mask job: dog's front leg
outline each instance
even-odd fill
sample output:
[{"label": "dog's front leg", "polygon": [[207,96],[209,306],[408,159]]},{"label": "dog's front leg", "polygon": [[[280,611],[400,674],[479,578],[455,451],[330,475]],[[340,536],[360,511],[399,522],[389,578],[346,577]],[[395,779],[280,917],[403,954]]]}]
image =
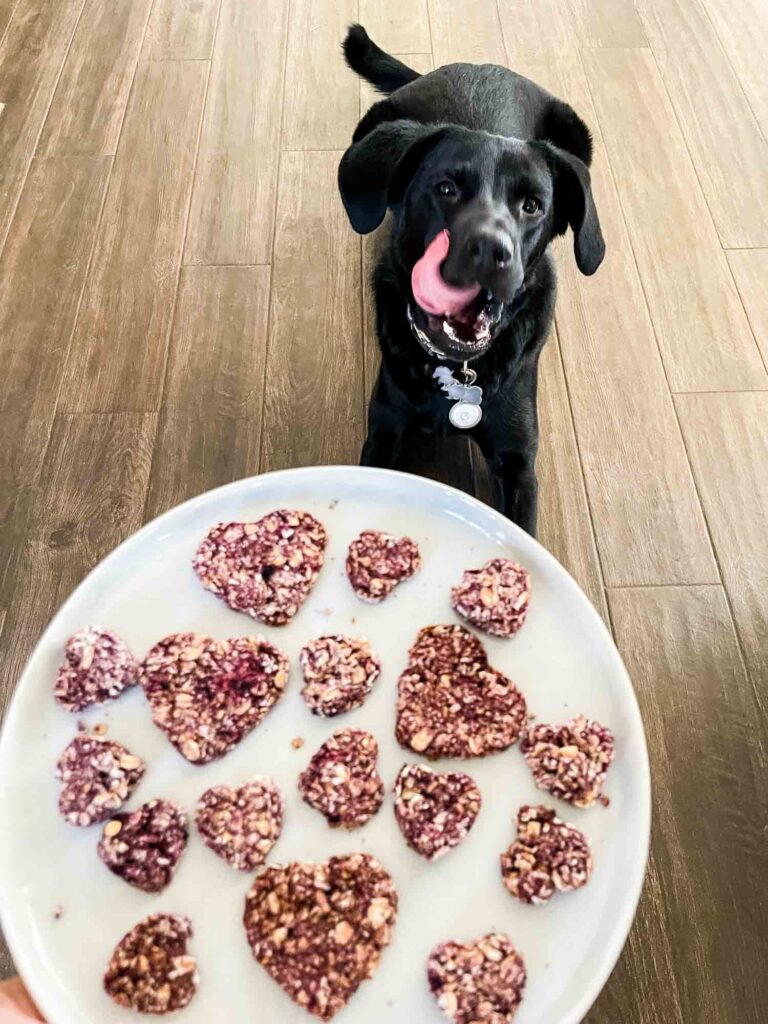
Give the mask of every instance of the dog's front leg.
[{"label": "dog's front leg", "polygon": [[407,417],[395,389],[382,369],[380,373],[370,401],[368,413],[368,432],[362,449],[360,465],[381,468],[392,468],[396,461],[405,428]]},{"label": "dog's front leg", "polygon": [[527,379],[518,380],[516,388],[504,391],[493,401],[488,403],[487,414],[475,436],[500,489],[504,514],[532,536],[536,535],[538,486],[535,470],[535,463],[538,445],[538,426],[536,404],[536,382],[535,373]]},{"label": "dog's front leg", "polygon": [[528,452],[504,452],[490,460],[490,466],[500,485],[504,514],[528,533],[535,538],[537,523],[537,506],[538,484],[535,472],[535,455]]}]

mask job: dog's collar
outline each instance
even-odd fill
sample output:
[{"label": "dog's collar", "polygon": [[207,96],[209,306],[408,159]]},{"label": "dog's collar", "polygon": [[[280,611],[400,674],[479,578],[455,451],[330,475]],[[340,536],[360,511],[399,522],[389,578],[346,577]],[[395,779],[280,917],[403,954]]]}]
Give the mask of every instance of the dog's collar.
[{"label": "dog's collar", "polygon": [[406,303],[407,318],[410,326],[411,332],[422,347],[430,356],[441,360],[445,360],[449,358],[433,345],[426,333],[416,324],[410,302]]}]

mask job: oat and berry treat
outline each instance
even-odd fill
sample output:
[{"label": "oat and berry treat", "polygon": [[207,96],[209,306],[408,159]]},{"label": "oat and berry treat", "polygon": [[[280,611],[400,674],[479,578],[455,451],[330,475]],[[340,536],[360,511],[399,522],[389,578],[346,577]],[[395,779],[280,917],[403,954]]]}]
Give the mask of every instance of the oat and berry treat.
[{"label": "oat and berry treat", "polygon": [[537,786],[580,808],[590,807],[600,798],[605,777],[614,757],[615,747],[613,734],[607,728],[578,714],[565,725],[540,724],[531,726],[521,737],[520,747],[533,774]]},{"label": "oat and berry treat", "polygon": [[463,773],[440,773],[425,765],[406,765],[401,770],[394,786],[394,810],[399,827],[409,846],[428,861],[434,861],[456,847],[465,839],[475,822],[481,806],[481,793],[473,778]]},{"label": "oat and berry treat", "polygon": [[234,868],[241,871],[252,871],[264,862],[282,832],[285,802],[281,792],[269,776],[257,776],[236,789],[223,785],[216,786],[206,791],[199,800],[196,811],[196,824],[205,844]]},{"label": "oat and berry treat", "polygon": [[367,823],[379,810],[384,798],[384,784],[377,770],[378,746],[374,736],[360,729],[345,729],[336,732],[320,747],[299,779],[299,789],[306,803],[322,813],[332,828],[356,829]]},{"label": "oat and berry treat", "polygon": [[346,564],[347,575],[353,589],[359,598],[367,602],[376,603],[383,601],[399,583],[411,577],[420,569],[421,561],[418,545],[410,537],[399,537],[377,530],[364,530],[349,546]]},{"label": "oat and berry treat", "polygon": [[324,717],[332,717],[361,706],[369,694],[381,671],[381,663],[373,653],[367,640],[363,638],[356,639],[337,634],[322,636],[308,643],[302,650],[299,658],[304,680],[302,695],[306,703],[314,714]]},{"label": "oat and berry treat", "polygon": [[526,700],[512,681],[490,666],[484,647],[477,637],[461,626],[438,625],[422,628],[409,654],[408,664],[398,683],[396,736],[400,744],[430,759],[479,757],[508,748],[516,741],[527,720]]},{"label": "oat and berry treat", "polygon": [[459,584],[453,587],[451,593],[452,606],[457,613],[477,628],[495,636],[507,638],[512,636],[521,628],[527,615],[530,598],[530,577],[528,571],[509,559],[498,558],[488,561],[482,568],[465,571]]},{"label": "oat and berry treat", "polygon": [[100,736],[81,732],[67,745],[58,762],[56,776],[63,784],[59,800],[59,810],[65,820],[74,825],[85,827],[105,821],[121,808],[141,779],[146,767],[143,761],[120,744]]},{"label": "oat and berry treat", "polygon": [[296,862],[268,868],[258,876],[246,899],[244,922],[249,943],[257,961],[297,1004],[323,1020],[329,1020],[346,1005],[363,981],[371,978],[379,963],[382,951],[390,944],[397,913],[398,899],[392,878],[376,859],[367,854],[358,853],[346,856],[336,856],[321,864]]},{"label": "oat and berry treat", "polygon": [[106,824],[98,848],[99,857],[110,870],[129,884],[149,893],[159,893],[169,884],[187,844],[188,836],[187,816],[183,809],[171,801],[155,799],[130,812],[117,815]]},{"label": "oat and berry treat", "polygon": [[556,891],[568,891],[578,889],[586,884],[591,874],[593,865],[588,841],[582,832],[558,819],[554,811],[543,806],[523,806],[518,813],[517,823],[518,835],[516,840],[501,857],[501,871],[504,884],[510,893],[523,903],[542,904],[551,898]]},{"label": "oat and berry treat", "polygon": [[154,721],[189,762],[200,765],[224,756],[258,725],[281,697],[288,677],[289,660],[277,647],[261,637],[239,637],[221,642],[193,632],[169,635],[149,651],[140,667],[140,680],[150,704]]},{"label": "oat and berry treat", "polygon": [[324,526],[309,513],[301,511],[277,510],[254,522],[237,522],[221,524],[211,529],[197,551],[193,565],[204,587],[223,599],[233,610],[243,612],[264,623],[275,626],[287,624],[296,614],[314,585],[324,560],[327,536]]},{"label": "oat and berry treat", "polygon": [[523,959],[507,935],[492,932],[475,942],[464,944],[451,941],[440,944],[430,954],[427,967],[428,983],[439,1007],[454,1024],[507,1024],[512,1021],[521,1002],[526,982],[526,970]]},{"label": "oat and berry treat", "polygon": [[119,697],[124,690],[136,684],[138,680],[138,666],[136,660],[125,643],[111,631],[101,627],[92,626],[77,632],[69,638],[65,646],[65,662],[59,669],[54,688],[54,696],[61,705],[71,712],[79,712],[92,705],[101,704]]},{"label": "oat and berry treat", "polygon": [[108,995],[121,1006],[143,1014],[164,1015],[179,1011],[188,1005],[197,991],[199,980],[196,958],[188,953],[188,941],[193,935],[191,923],[186,916],[167,914],[154,914],[142,921],[123,937],[115,949],[104,977],[104,988]]}]

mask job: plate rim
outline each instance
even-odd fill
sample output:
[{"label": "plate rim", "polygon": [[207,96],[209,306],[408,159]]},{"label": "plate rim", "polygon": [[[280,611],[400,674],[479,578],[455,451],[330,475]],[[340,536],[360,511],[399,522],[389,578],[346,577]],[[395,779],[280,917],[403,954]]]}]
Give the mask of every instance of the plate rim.
[{"label": "plate rim", "polygon": [[[3,783],[6,737],[14,726],[20,704],[18,696],[26,682],[31,666],[46,637],[70,603],[95,574],[119,559],[125,547],[154,532],[167,520],[206,499],[214,500],[231,492],[258,486],[266,480],[279,482],[280,478],[338,475],[342,477],[393,477],[410,485],[458,497],[470,508],[475,507],[503,530],[522,537],[539,549],[538,554],[564,577],[571,594],[592,618],[607,644],[639,721],[643,755],[636,767],[643,805],[634,810],[639,817],[642,836],[642,856],[628,890],[615,940],[602,951],[598,969],[581,997],[563,1019],[560,1024],[580,1024],[606,985],[625,946],[636,915],[647,874],[651,835],[652,793],[650,765],[645,727],[635,688],[608,626],[576,580],[547,548],[500,512],[456,487],[427,477],[396,470],[340,464],[296,467],[255,474],[203,491],[171,507],[125,538],[91,569],[64,600],[44,628],[33,647],[19,676],[0,728],[0,809],[4,802],[8,782]],[[64,1024],[49,1000],[50,989],[43,984],[43,974],[33,962],[32,952],[22,938],[12,906],[14,899],[8,879],[9,843],[0,843],[0,924],[15,966],[37,1006],[51,1024]]]}]

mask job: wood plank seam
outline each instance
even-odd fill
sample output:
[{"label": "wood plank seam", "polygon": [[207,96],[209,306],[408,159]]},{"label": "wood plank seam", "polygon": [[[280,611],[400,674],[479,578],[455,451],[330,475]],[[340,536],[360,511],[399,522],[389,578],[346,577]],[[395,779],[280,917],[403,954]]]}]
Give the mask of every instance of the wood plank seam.
[{"label": "wood plank seam", "polygon": [[[32,153],[23,176],[23,180],[17,194],[13,209],[13,213],[9,219],[5,235],[0,241],[0,258],[2,257],[10,230],[18,208],[22,193],[26,184],[32,162],[36,154],[49,112],[55,95],[77,31],[87,0],[82,0],[80,10],[74,24],[60,68],[46,108],[45,115],[42,117]],[[13,18],[9,22],[8,29],[10,28]]]},{"label": "wood plank seam", "polygon": [[[682,130],[676,108],[668,89],[665,77],[663,74],[655,53],[653,47],[649,47],[651,57],[656,68],[660,82],[665,94],[669,100],[670,108],[678,125],[683,142],[699,186],[699,190],[702,196],[717,237],[721,239],[712,212],[706,191],[703,187],[697,166],[692,154],[686,133]],[[732,269],[728,262],[728,267],[730,275],[740,299],[741,304],[744,309],[745,315],[753,340],[755,346],[767,375],[768,375],[768,366],[755,336],[754,331],[742,299],[738,289]],[[678,392],[670,388],[670,394],[686,392]],[[752,390],[750,389],[737,388],[732,390]],[[755,124],[759,127],[759,123],[755,117]],[[720,241],[721,248],[726,249]],[[739,87],[743,93],[740,82]],[[718,42],[720,42],[718,35]]]},{"label": "wood plank seam", "polygon": [[748,107],[762,134],[768,144],[768,141],[760,118],[751,101],[750,96],[744,86],[742,79],[730,54],[729,49],[726,45],[719,32],[716,24],[706,4],[698,0],[694,0],[703,11],[705,16],[711,25],[724,53],[726,59],[733,72],[735,78],[744,97]]},{"label": "wood plank seam", "polygon": [[263,376],[261,397],[262,419],[259,443],[258,468],[260,473],[264,462],[264,452],[265,440],[264,419],[266,404],[267,374],[269,359],[271,333],[274,278],[274,259],[278,209],[282,176],[282,142],[285,123],[285,91],[287,75],[287,53],[291,14],[291,0],[289,0],[285,20],[284,54],[281,93],[281,112],[279,130],[277,135],[278,152],[275,185],[272,209],[272,231],[269,251],[271,255],[272,267],[267,304],[267,313]]},{"label": "wood plank seam", "polygon": [[556,344],[562,366],[568,405],[568,415],[573,433],[580,472],[582,485],[582,491],[586,506],[593,546],[595,551],[598,572],[603,594],[608,626],[611,634],[615,636],[607,594],[602,556],[597,540],[593,510],[589,494],[581,449],[576,426],[571,395],[571,389],[562,355],[557,327],[553,324],[552,335],[548,344]]},{"label": "wood plank seam", "polygon": [[[760,687],[761,680],[754,677],[751,669],[750,662],[746,655],[745,644],[739,626],[738,616],[736,615],[726,581],[726,577],[715,545],[709,520],[705,512],[704,519],[705,525],[714,557],[728,609],[736,636],[739,653],[744,666],[747,677],[751,684],[755,698],[759,706],[762,706]],[[673,396],[673,403],[687,458],[690,466],[697,495],[703,512],[705,511],[696,475],[693,471],[693,464],[682,427],[676,401]],[[751,393],[764,394],[764,392],[742,392]]]},{"label": "wood plank seam", "polygon": [[[651,314],[650,304],[638,263],[635,248],[629,231],[629,227],[613,167],[610,152],[606,145],[605,153],[608,170],[619,197],[619,207],[629,241],[637,276],[644,299],[650,323],[670,396],[679,435],[681,439],[694,489],[701,511],[711,551],[720,579],[720,584],[725,591],[723,574],[714,546],[711,530],[705,512],[694,472],[691,458],[686,444],[672,390],[669,384],[669,378],[662,352],[655,323]],[[591,84],[579,53],[579,59],[584,70],[587,87],[594,104]],[[735,621],[729,600],[729,610],[735,626]],[[740,638],[739,643],[742,659],[744,654]],[[597,118],[597,111],[595,107],[595,115]],[[702,584],[687,584],[691,585],[704,585]]]},{"label": "wood plank seam", "polygon": [[[163,369],[163,382],[157,420],[159,430],[160,416],[167,396],[169,368],[171,364],[170,353],[170,346],[178,310],[178,300],[183,267],[183,254],[185,249],[194,189],[194,185],[207,100],[213,62],[212,58],[208,61],[209,65],[201,107],[194,161],[191,173],[191,179],[181,249],[181,255],[177,272],[176,287],[174,293],[172,314],[169,319],[165,342],[165,361]],[[153,444],[152,455],[144,501],[142,508],[142,521],[146,522],[147,508],[151,491],[151,481],[157,447]],[[223,0],[219,0],[213,38],[212,51],[215,44],[222,4]]]},{"label": "wood plank seam", "polygon": [[10,28],[13,22],[20,0],[16,0],[16,2],[3,32],[0,36],[0,47],[1,47]]}]

